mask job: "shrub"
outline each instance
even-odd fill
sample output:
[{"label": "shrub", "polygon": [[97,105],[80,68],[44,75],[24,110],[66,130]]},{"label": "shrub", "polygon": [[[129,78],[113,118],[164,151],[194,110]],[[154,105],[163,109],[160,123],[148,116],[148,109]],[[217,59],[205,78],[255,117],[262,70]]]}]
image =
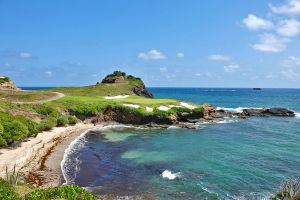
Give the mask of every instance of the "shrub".
[{"label": "shrub", "polygon": [[75,200],[79,199],[86,200],[94,200],[99,199],[92,193],[87,191],[80,187],[76,185],[64,185],[62,186],[53,188],[43,189],[38,189],[31,193],[25,196],[25,200],[40,200],[57,199],[61,199],[59,198],[66,199]]},{"label": "shrub", "polygon": [[10,78],[8,77],[2,77],[4,78],[0,78],[0,84],[5,83],[10,81]]},{"label": "shrub", "polygon": [[194,113],[203,113],[204,112],[204,108],[203,107],[199,107],[192,110]]},{"label": "shrub", "polygon": [[0,178],[0,199],[7,200],[20,200],[21,198],[17,196],[17,195],[12,187],[4,180]]},{"label": "shrub", "polygon": [[4,129],[3,125],[1,123],[0,125],[0,135],[3,133]]},{"label": "shrub", "polygon": [[6,146],[7,144],[6,140],[0,135],[0,147]]},{"label": "shrub", "polygon": [[57,126],[61,127],[66,125],[67,123],[68,125],[68,118],[64,116],[61,116],[57,118]]},{"label": "shrub", "polygon": [[44,131],[48,131],[50,130],[57,125],[57,119],[53,117],[48,117],[50,118],[44,119],[43,122],[42,120],[38,126],[38,130],[41,132]]},{"label": "shrub", "polygon": [[75,116],[69,116],[68,120],[69,122],[69,124],[73,125],[77,123],[78,121],[77,117]]},{"label": "shrub", "polygon": [[60,115],[58,111],[52,107],[43,105],[36,107],[35,110],[36,112],[45,116],[49,116],[51,115],[52,117],[56,117]]},{"label": "shrub", "polygon": [[3,138],[9,143],[14,142],[12,141],[18,140],[16,141],[23,139],[29,135],[29,132],[28,127],[19,121],[15,120],[14,120],[10,122],[5,122],[4,125],[4,131]]},{"label": "shrub", "polygon": [[168,112],[170,113],[168,114],[174,113],[189,112],[191,112],[191,109],[183,107],[175,107],[171,108]]}]

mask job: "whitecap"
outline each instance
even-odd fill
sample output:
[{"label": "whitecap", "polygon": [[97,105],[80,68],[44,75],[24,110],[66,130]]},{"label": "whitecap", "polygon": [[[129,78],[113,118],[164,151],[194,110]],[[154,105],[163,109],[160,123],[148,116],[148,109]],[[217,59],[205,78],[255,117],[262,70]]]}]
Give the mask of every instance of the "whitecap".
[{"label": "whitecap", "polygon": [[261,109],[263,108],[255,107],[240,107],[234,108],[220,107],[215,108],[218,110],[224,110],[229,112],[242,113],[244,109]]},{"label": "whitecap", "polygon": [[165,179],[173,180],[180,177],[181,175],[181,173],[180,172],[174,173],[170,172],[172,171],[166,170],[162,172],[161,176]]}]

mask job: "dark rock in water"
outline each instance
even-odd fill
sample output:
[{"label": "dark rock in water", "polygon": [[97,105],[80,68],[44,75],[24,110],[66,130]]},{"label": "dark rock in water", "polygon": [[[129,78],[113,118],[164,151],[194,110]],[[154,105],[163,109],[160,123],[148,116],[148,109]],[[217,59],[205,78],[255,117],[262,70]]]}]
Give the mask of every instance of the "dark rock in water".
[{"label": "dark rock in water", "polygon": [[265,108],[261,109],[244,109],[242,113],[241,112],[241,116],[283,116],[294,117],[295,115],[295,113],[294,112],[289,110],[285,108]]}]

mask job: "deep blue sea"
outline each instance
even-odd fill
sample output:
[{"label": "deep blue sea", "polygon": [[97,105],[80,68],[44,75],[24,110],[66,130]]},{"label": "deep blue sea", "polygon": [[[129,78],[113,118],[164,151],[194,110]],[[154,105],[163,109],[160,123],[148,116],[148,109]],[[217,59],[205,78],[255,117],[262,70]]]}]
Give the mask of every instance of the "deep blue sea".
[{"label": "deep blue sea", "polygon": [[[300,175],[300,115],[296,117],[287,118],[281,117],[254,117],[247,119],[236,119],[217,124],[200,124],[197,129],[186,129],[172,128],[161,130],[150,130],[136,129],[129,127],[118,127],[102,129],[88,132],[72,143],[66,152],[62,167],[65,178],[68,183],[75,183],[88,188],[99,194],[116,194],[120,195],[145,194],[155,199],[267,199],[278,190],[279,186],[285,179],[294,178]],[[300,89],[265,89],[258,91],[250,89],[198,88],[149,88],[156,98],[174,98],[195,103],[211,103],[218,107],[235,110],[245,107],[285,107],[300,113]]]}]

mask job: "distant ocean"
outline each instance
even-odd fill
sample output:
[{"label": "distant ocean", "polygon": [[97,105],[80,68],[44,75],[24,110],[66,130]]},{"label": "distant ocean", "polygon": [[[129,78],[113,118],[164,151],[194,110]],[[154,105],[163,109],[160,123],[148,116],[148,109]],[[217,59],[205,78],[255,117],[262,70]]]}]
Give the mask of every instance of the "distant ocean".
[{"label": "distant ocean", "polygon": [[[84,134],[71,144],[65,155],[62,165],[63,172],[67,183],[75,183],[88,188],[99,194],[115,194],[122,195],[143,194],[159,199],[266,199],[276,192],[282,182],[286,179],[300,176],[300,119],[299,115],[291,118],[277,117],[254,117],[247,119],[226,119],[218,124],[199,124],[197,129],[181,129],[172,127],[164,130],[145,130],[124,126],[104,129]],[[174,98],[195,103],[211,103],[220,108],[238,112],[243,108],[254,107],[286,107],[300,114],[300,89],[264,89],[260,90],[228,88],[149,88],[156,98]]]}]

